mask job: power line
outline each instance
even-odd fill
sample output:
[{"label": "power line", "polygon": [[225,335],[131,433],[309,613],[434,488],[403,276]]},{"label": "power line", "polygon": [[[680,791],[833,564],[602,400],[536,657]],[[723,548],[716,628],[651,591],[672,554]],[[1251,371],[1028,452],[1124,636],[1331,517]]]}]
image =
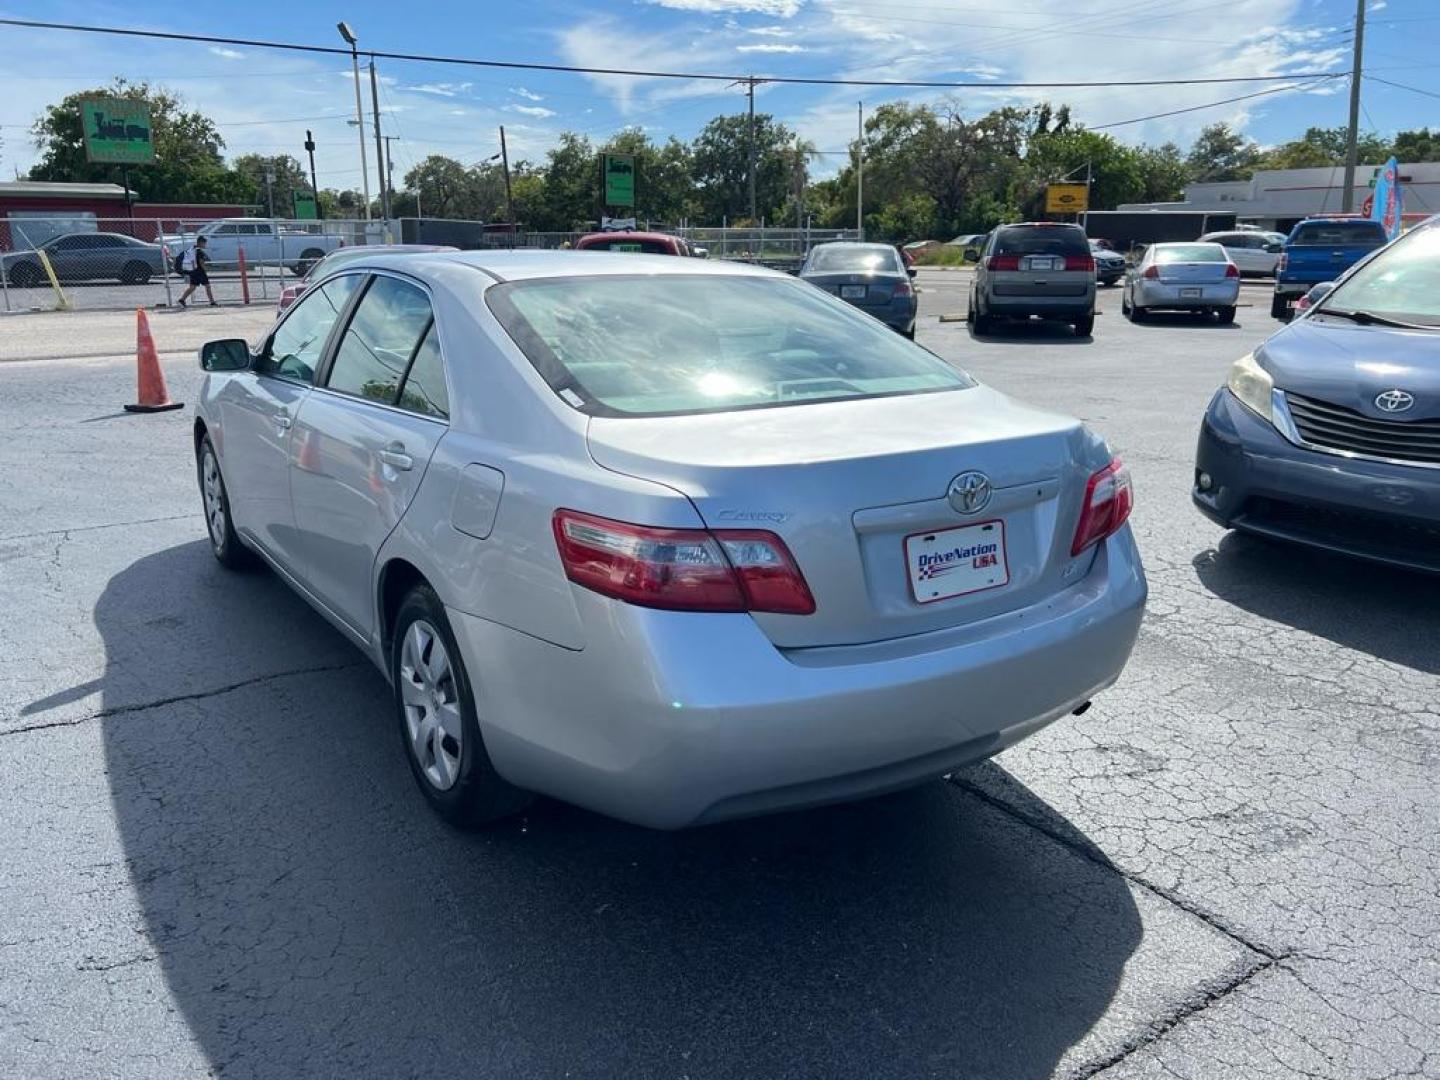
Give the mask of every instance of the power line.
[{"label": "power line", "polygon": [[1301,91],[1331,80],[1345,77],[1342,73],[1325,76],[1307,84],[1296,84],[1268,89],[1204,104],[1157,113],[1121,121],[1089,126],[1085,130],[1101,130],[1143,122],[1212,108],[1269,95],[1293,91]]},{"label": "power line", "polygon": [[[1233,76],[1183,79],[998,82],[994,81],[870,80],[785,76],[767,76],[765,81],[795,85],[966,89],[995,88],[1008,89],[1041,88],[1134,87],[1270,82],[1326,76],[1327,72],[1305,72],[1286,75]],[[470,58],[367,50],[363,54],[372,58],[477,67],[593,75],[705,81],[743,82],[749,75],[588,67],[548,63],[486,60]],[[349,57],[351,51],[335,47],[216,36],[0,18],[0,25],[86,33],[305,52]]]},{"label": "power line", "polygon": [[1430,91],[1370,75],[1363,76],[1370,81],[1379,83],[1396,88],[1407,90],[1417,94],[1423,95],[1428,97],[1440,99],[1440,93]]}]

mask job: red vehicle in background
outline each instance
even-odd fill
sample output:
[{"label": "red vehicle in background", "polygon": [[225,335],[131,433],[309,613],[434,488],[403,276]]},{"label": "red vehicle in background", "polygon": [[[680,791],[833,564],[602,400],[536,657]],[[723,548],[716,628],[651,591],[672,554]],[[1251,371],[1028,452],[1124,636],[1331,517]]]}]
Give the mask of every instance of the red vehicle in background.
[{"label": "red vehicle in background", "polygon": [[588,234],[580,238],[575,245],[575,250],[596,250],[694,257],[697,253],[684,239],[670,234],[633,231],[629,232],[604,232]]},{"label": "red vehicle in background", "polygon": [[278,311],[283,313],[315,282],[343,265],[378,254],[392,254],[459,251],[456,247],[445,245],[393,244],[389,245],[357,245],[337,249],[316,262],[299,282],[285,287],[280,294],[278,301]]}]

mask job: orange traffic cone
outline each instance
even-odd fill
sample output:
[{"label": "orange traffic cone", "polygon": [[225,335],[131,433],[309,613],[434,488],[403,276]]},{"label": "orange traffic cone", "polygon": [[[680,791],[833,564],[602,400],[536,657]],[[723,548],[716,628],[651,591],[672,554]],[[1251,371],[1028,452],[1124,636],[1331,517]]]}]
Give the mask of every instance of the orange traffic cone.
[{"label": "orange traffic cone", "polygon": [[138,403],[123,405],[126,412],[157,412],[183,408],[183,403],[170,400],[146,313],[143,308],[137,308],[137,359]]}]

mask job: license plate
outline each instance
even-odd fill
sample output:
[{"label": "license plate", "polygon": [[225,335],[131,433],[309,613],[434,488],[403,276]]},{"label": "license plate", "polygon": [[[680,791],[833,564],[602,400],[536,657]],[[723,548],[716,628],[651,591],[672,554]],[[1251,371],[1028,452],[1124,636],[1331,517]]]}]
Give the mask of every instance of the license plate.
[{"label": "license plate", "polygon": [[999,519],[967,526],[911,535],[905,538],[905,553],[912,594],[919,603],[929,603],[1003,586],[1009,582],[1004,525]]},{"label": "license plate", "polygon": [[867,288],[865,285],[842,285],[840,292],[841,298],[852,299],[862,299],[865,297]]},{"label": "license plate", "polygon": [[1180,292],[1181,298],[1201,298],[1203,290],[1197,286],[1190,288],[1181,288]]},{"label": "license plate", "polygon": [[1031,257],[1028,261],[1028,268],[1031,270],[1051,270],[1055,269],[1055,260],[1051,257]]}]

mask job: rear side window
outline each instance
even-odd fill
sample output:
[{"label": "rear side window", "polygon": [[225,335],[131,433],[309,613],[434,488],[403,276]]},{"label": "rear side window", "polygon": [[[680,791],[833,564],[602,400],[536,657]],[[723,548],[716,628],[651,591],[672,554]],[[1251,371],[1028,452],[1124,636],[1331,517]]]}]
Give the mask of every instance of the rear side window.
[{"label": "rear side window", "polygon": [[397,402],[400,408],[420,414],[445,419],[449,414],[448,394],[437,334],[433,320],[412,360]]},{"label": "rear side window", "polygon": [[359,303],[342,339],[329,375],[327,387],[338,392],[387,404],[395,404],[401,382],[432,321],[429,299],[421,288],[391,277],[381,276],[375,279]]},{"label": "rear side window", "polygon": [[650,239],[637,239],[631,238],[608,241],[587,242],[581,250],[596,250],[618,252],[643,253],[668,255],[674,252],[673,246],[668,242]]},{"label": "rear side window", "polygon": [[1156,247],[1154,262],[1161,265],[1167,265],[1177,263],[1213,262],[1226,262],[1228,257],[1218,243],[1198,243],[1196,244],[1184,244],[1162,245]]},{"label": "rear side window", "polygon": [[1083,230],[1076,226],[1054,225],[1023,225],[1003,227],[997,231],[992,254],[1037,255],[1088,255],[1090,251],[1087,238]]},{"label": "rear side window", "polygon": [[1349,222],[1317,222],[1299,225],[1289,243],[1297,245],[1349,245],[1368,244],[1378,246],[1386,241],[1380,223],[1366,220]]}]

